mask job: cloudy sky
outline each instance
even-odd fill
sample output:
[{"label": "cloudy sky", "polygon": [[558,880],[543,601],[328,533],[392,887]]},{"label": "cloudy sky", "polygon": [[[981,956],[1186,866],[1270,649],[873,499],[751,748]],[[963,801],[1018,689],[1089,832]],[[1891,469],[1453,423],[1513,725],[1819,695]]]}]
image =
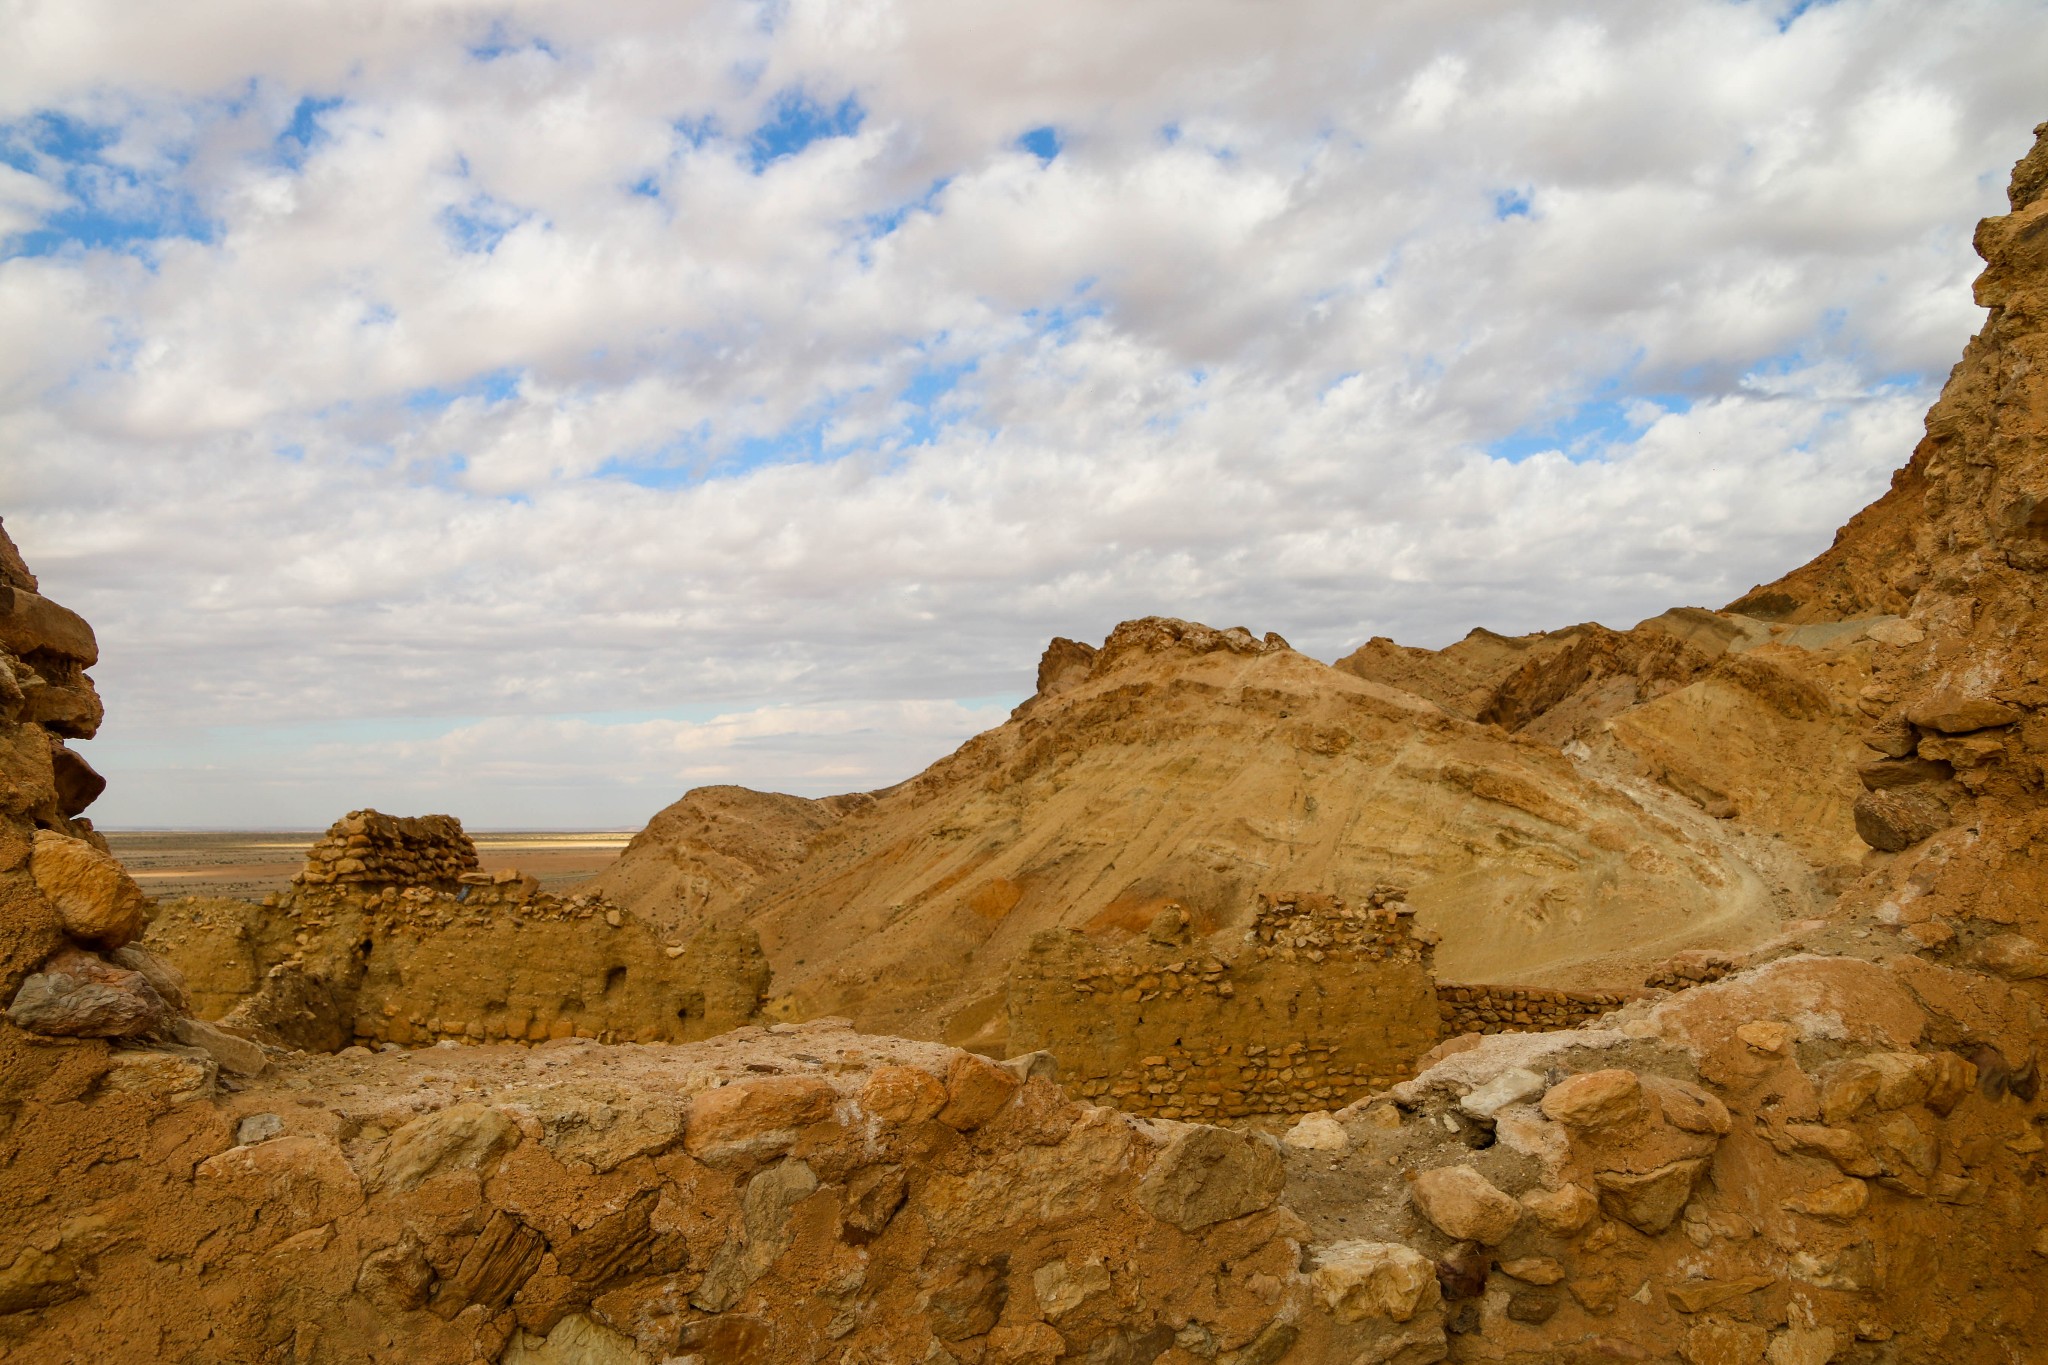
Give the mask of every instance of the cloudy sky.
[{"label": "cloudy sky", "polygon": [[51,594],[96,623],[110,723],[86,751],[113,783],[94,813],[104,826],[320,826],[351,806],[453,811],[477,826],[632,826],[692,784],[732,781],[814,795],[899,781],[1020,700],[1048,636],[1100,639],[1119,619],[1156,612],[1274,631],[1327,660],[1375,634],[1441,645],[1477,623],[1512,632],[1725,601],[1814,553],[1909,453],[1926,406],[1973,328],[1971,232],[2048,110],[2048,5],[2027,0],[1361,4],[1354,0],[790,0],[789,4],[431,0],[0,0],[0,511]]}]

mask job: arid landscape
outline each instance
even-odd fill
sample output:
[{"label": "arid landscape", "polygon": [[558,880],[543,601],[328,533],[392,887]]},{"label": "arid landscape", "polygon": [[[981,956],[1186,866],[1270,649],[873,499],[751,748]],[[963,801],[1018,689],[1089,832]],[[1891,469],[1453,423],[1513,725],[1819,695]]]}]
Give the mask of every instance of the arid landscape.
[{"label": "arid landscape", "polygon": [[0,539],[0,1268],[0,1351],[20,1360],[194,1360],[1191,1365],[1644,1361],[1713,1365],[2030,1361],[2048,1338],[2048,799],[2048,123],[2011,174],[2010,210],[1977,228],[1986,315],[1890,488],[1812,561],[1716,610],[1681,605],[1623,631],[1588,623],[1422,651],[1377,638],[1326,664],[1273,635],[1147,616],[1093,644],[1055,638],[1012,716],[898,786],[814,800],[713,785],[685,793],[617,852],[607,836],[472,836],[453,815],[350,810],[317,835],[101,835],[85,814],[105,783],[70,746],[98,729],[97,639]]},{"label": "arid landscape", "polygon": [[[286,889],[319,831],[189,831],[107,830],[110,850],[148,894],[162,899],[189,896],[257,901]],[[603,871],[626,845],[629,833],[476,831],[472,833],[481,867],[489,872],[516,866],[534,875],[551,890],[585,880]]]}]

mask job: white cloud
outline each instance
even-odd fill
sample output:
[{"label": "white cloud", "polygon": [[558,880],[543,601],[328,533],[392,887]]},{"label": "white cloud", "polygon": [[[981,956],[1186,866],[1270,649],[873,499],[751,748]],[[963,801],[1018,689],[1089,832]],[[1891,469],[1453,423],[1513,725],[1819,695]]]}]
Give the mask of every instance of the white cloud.
[{"label": "white cloud", "polygon": [[[633,776],[636,809],[708,773],[761,785],[894,781],[956,740],[957,721],[787,731],[766,747],[714,725],[702,761],[668,760],[670,740],[574,716],[712,706],[760,720],[1017,693],[1047,635],[1099,636],[1120,618],[1157,611],[1275,629],[1328,658],[1373,632],[1435,644],[1477,623],[1517,630],[1724,600],[1815,552],[1909,452],[1922,410],[1974,324],[1969,237],[2037,120],[2048,33],[2043,4],[1852,2],[1810,8],[1711,0],[1435,7],[1165,3],[956,6],[905,0],[758,6],[199,3],[161,12],[74,0],[17,4],[0,70],[0,234],[77,206],[151,242],[0,261],[0,510],[52,590],[99,626],[112,722],[95,747],[118,819],[185,821],[162,734],[191,766],[213,726],[220,819],[242,820],[290,787],[309,801],[431,770],[435,800],[488,806],[498,764],[571,781],[586,749]],[[855,98],[860,125],[754,169],[748,137],[797,88],[828,112]],[[93,170],[52,142],[53,114],[106,131]],[[1043,124],[1063,141],[1050,163],[1015,144]],[[354,723],[346,743],[304,735]]]}]

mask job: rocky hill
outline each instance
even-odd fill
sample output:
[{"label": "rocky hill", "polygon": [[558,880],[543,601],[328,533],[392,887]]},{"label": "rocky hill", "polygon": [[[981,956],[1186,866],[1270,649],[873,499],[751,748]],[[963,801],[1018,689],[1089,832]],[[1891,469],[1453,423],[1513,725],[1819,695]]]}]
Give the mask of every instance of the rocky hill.
[{"label": "rocky hill", "polygon": [[[1248,926],[1259,891],[1311,888],[1359,898],[1389,879],[1404,885],[1423,929],[1441,937],[1437,965],[1449,979],[1561,985],[1640,979],[1647,964],[1688,946],[1748,946],[1819,905],[1823,884],[1806,862],[1637,773],[1576,761],[1557,746],[1303,656],[1278,638],[1154,618],[1122,624],[1099,649],[1057,640],[1041,669],[1041,689],[1009,719],[903,785],[866,797],[812,802],[708,788],[666,810],[590,888],[678,929],[706,922],[759,930],[786,1018],[838,1013],[866,1026],[1002,1050],[1007,968],[1038,932],[1065,927],[1112,943],[1140,935],[1167,909],[1186,915],[1192,939],[1232,939]],[[1705,654],[1672,638],[1669,653],[1707,667]]]}]

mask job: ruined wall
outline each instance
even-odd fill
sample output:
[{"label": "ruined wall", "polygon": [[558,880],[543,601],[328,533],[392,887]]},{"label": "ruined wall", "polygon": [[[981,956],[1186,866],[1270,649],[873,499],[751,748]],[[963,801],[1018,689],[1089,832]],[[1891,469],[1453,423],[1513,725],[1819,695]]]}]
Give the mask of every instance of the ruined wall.
[{"label": "ruined wall", "polygon": [[1519,1031],[1540,1031],[1573,1028],[1597,1019],[1623,1006],[1631,996],[1621,992],[1571,992],[1539,988],[1484,985],[1439,985],[1435,988],[1447,1036],[1469,1033],[1489,1034]]},{"label": "ruined wall", "polygon": [[400,818],[359,810],[338,822],[312,848],[292,890],[257,907],[230,901],[175,901],[151,928],[150,946],[186,973],[196,1005],[239,1027],[300,1047],[331,1051],[354,1042],[422,1043],[444,1038],[534,1042],[575,1036],[609,1042],[681,1042],[707,1037],[756,1019],[769,979],[757,940],[745,930],[708,930],[672,943],[641,918],[596,895],[553,896],[516,871],[480,872],[473,844],[453,816]]},{"label": "ruined wall", "polygon": [[1412,1074],[1414,1064],[1441,1036],[1427,943],[1413,933],[1410,913],[1391,888],[1381,888],[1358,906],[1328,895],[1261,896],[1242,944],[1226,948],[1209,941],[1197,951],[1149,941],[1127,949],[1108,947],[1078,933],[1057,931],[1037,936],[1011,969],[1009,1008],[1013,1051],[1050,1050],[1072,1093],[1140,1113],[1172,1118],[1227,1118],[1328,1109]]}]

